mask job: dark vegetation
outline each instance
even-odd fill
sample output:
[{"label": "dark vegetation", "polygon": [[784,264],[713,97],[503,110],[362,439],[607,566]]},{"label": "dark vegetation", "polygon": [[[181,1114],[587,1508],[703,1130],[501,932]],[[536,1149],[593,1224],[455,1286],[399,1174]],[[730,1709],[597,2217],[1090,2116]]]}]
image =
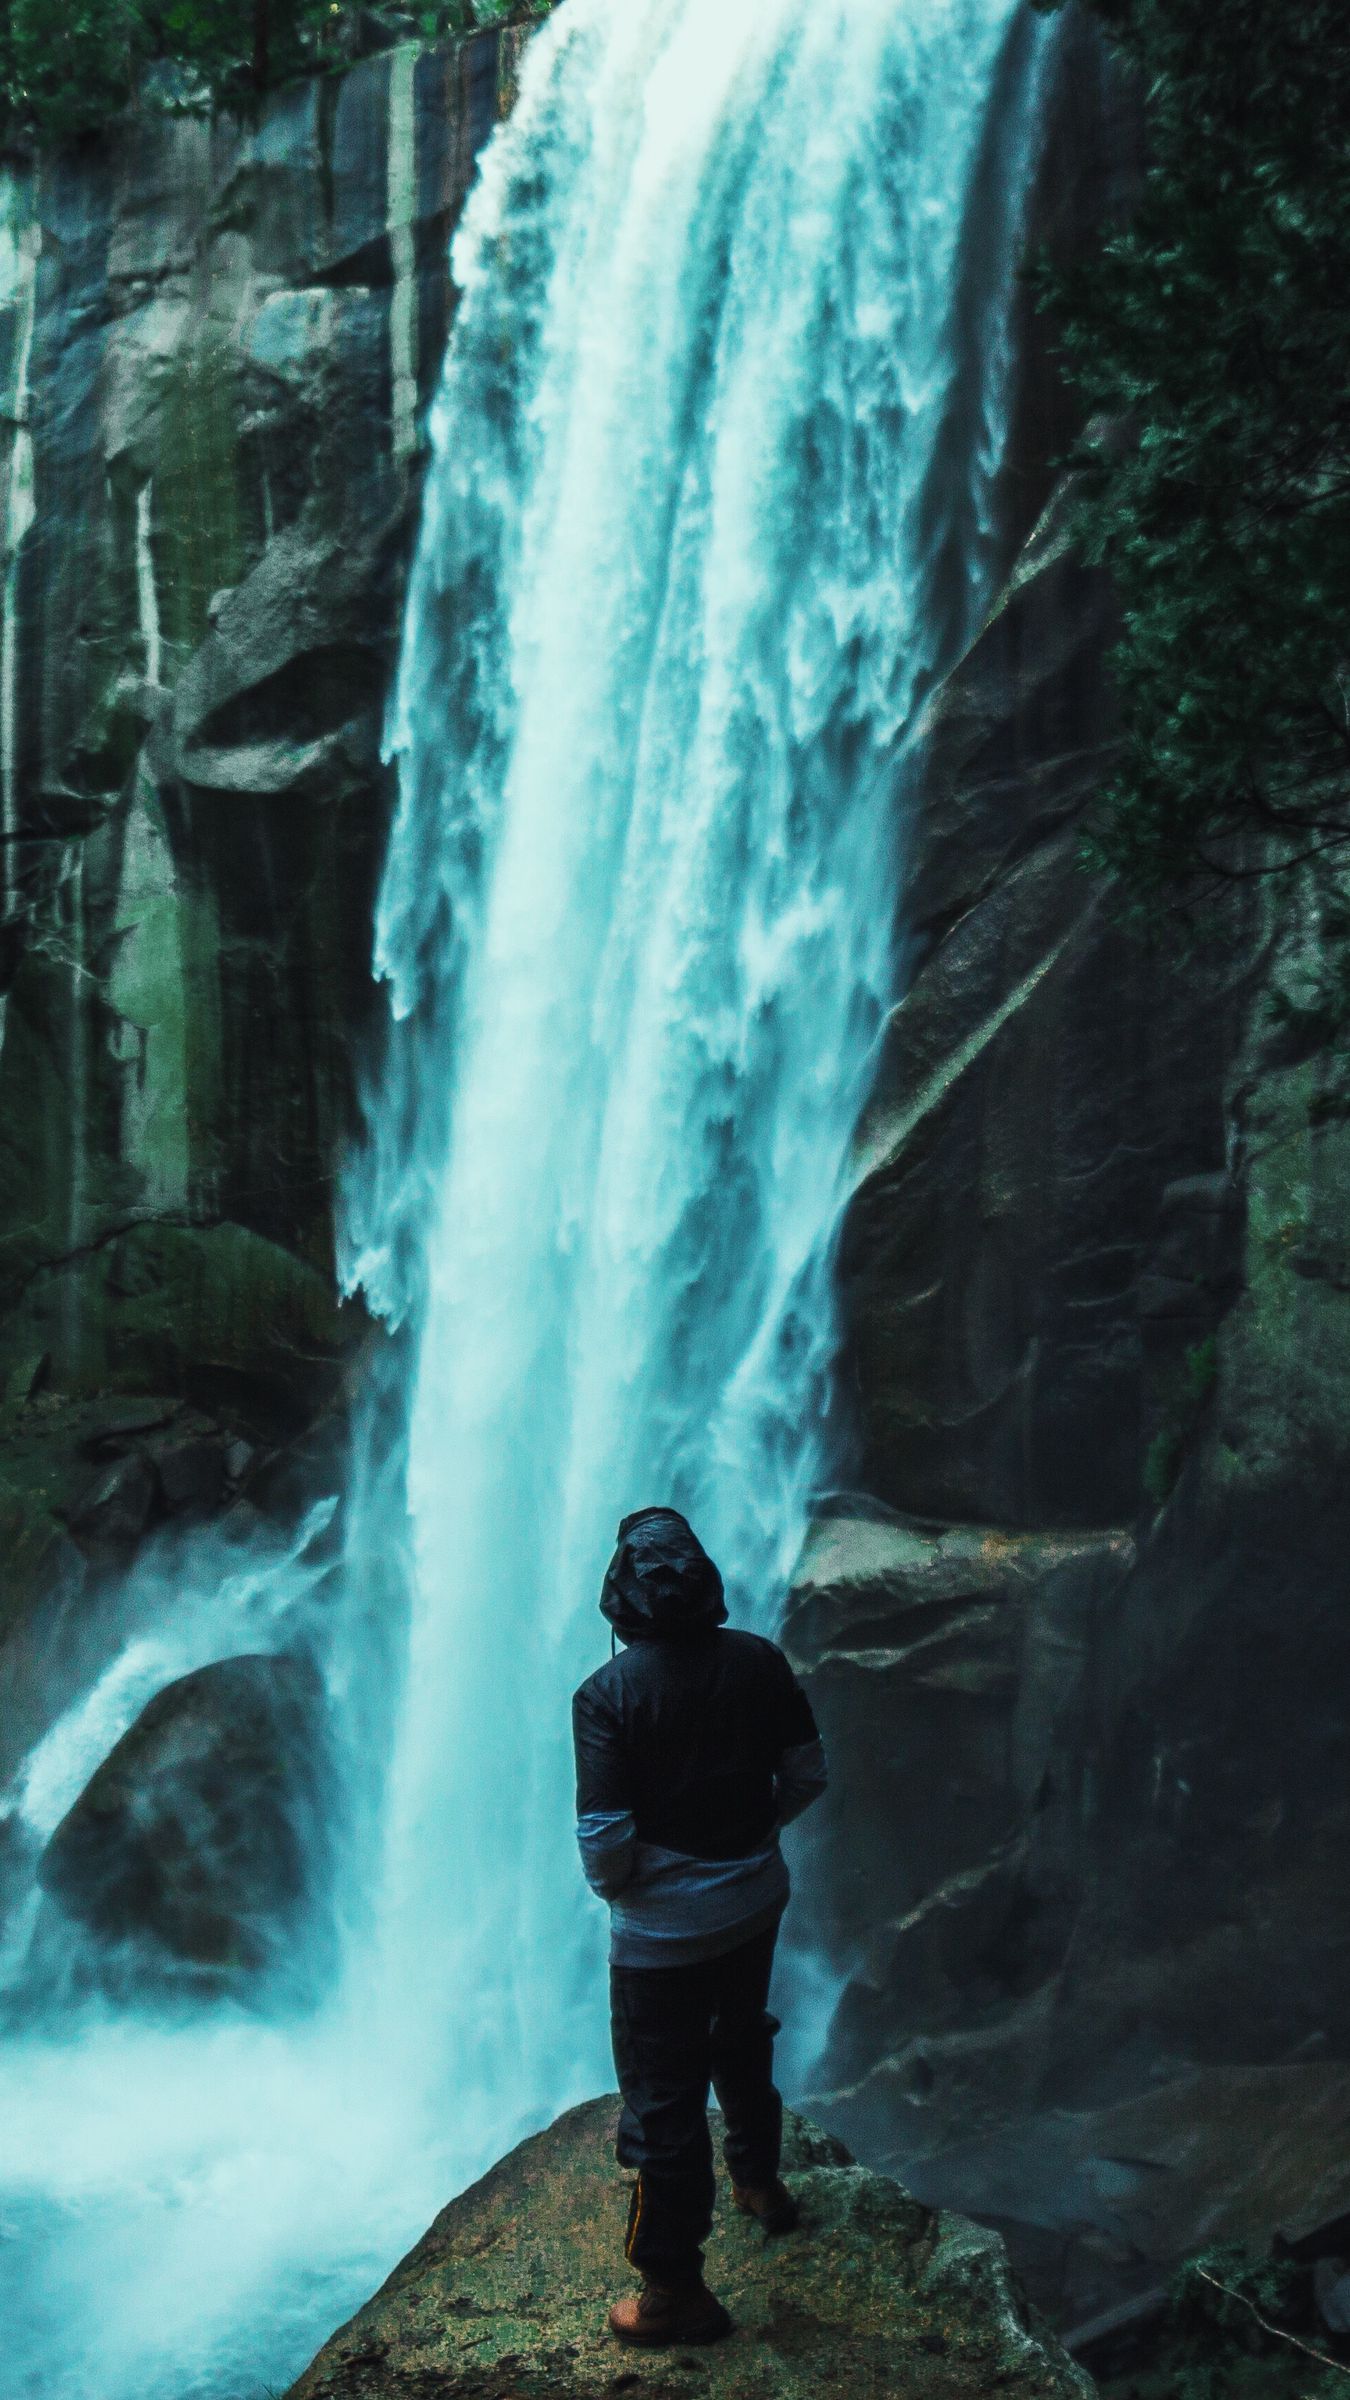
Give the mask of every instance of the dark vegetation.
[{"label": "dark vegetation", "polygon": [[1175,1486],[1188,1445],[1217,1377],[1217,1340],[1212,1333],[1185,1352],[1164,1403],[1162,1419],[1145,1456],[1142,1475],[1145,1493],[1155,1506],[1161,1507]]},{"label": "dark vegetation", "polygon": [[1147,2360],[1130,2364],[1096,2360],[1104,2400],[1343,2400],[1350,2388],[1350,2343],[1329,2331],[1318,2300],[1345,2271],[1344,2259],[1311,2260],[1290,2254],[1258,2256],[1235,2246],[1222,2246],[1188,2260],[1173,2278],[1160,2322],[1153,2328]]},{"label": "dark vegetation", "polygon": [[0,0],[0,132],[7,141],[69,142],[87,135],[140,96],[169,107],[205,106],[220,100],[242,103],[294,75],[344,63],[364,51],[412,38],[435,39],[463,34],[496,20],[545,14],[550,0],[409,0],[409,5],[354,5],[352,0],[54,0]]},{"label": "dark vegetation", "polygon": [[1144,98],[1149,166],[1137,207],[1086,263],[1061,271],[1045,260],[1034,271],[1091,426],[1078,457],[1085,485],[1078,530],[1086,555],[1110,569],[1124,622],[1112,662],[1124,729],[1119,762],[1087,829],[1087,861],[1110,872],[1141,911],[1200,899],[1235,879],[1279,870],[1350,843],[1350,81],[1350,16],[1341,0],[1086,0]]}]

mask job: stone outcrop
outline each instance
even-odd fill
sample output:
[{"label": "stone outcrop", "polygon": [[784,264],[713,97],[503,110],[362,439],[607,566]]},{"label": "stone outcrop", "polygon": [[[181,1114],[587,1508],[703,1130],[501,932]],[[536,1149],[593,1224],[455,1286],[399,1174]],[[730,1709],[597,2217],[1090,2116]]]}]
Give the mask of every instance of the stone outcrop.
[{"label": "stone outcrop", "polygon": [[[523,32],[506,26],[440,51],[411,44],[277,94],[252,118],[146,110],[93,145],[0,174],[0,541],[0,1529],[0,1778],[63,1698],[61,1627],[148,1531],[183,1512],[263,1496],[279,1452],[307,1444],[311,1470],[373,1336],[360,1309],[339,1305],[333,1269],[335,1197],[371,1004],[369,925],[391,793],[379,746],[418,505],[422,414],[443,354],[450,297],[447,242],[480,146],[509,97]],[[164,1420],[158,1448],[129,1423],[140,1408]]]},{"label": "stone outcrop", "polygon": [[618,2099],[598,2099],[573,2110],[519,2148],[446,2209],[377,2295],[322,2350],[289,2400],[391,2400],[434,2392],[446,2400],[603,2400],[622,2392],[704,2391],[723,2400],[814,2400],[827,2389],[843,2400],[984,2400],[995,2390],[1033,2400],[1086,2400],[1089,2384],[1022,2302],[998,2236],[915,2203],[894,2181],[856,2166],[840,2143],[794,2115],[785,2126],[785,2164],[802,2207],[801,2229],[772,2243],[723,2202],[708,2253],[707,2277],[732,2312],[736,2330],[716,2347],[646,2355],[621,2348],[607,2332],[606,2308],[626,2283],[621,2241],[628,2182],[612,2159]]},{"label": "stone outcrop", "polygon": [[[39,1862],[38,1880],[67,1930],[77,1928],[84,1977],[107,1981],[129,1974],[140,1991],[156,1980],[230,1989],[284,1969],[301,1948],[298,1937],[321,1889],[334,1802],[327,1773],[323,1697],[316,1671],[304,1657],[260,1654],[228,1659],[178,1678],[156,1694],[99,1768],[51,1837]],[[54,1936],[38,1943],[38,1956],[57,1947]]]}]

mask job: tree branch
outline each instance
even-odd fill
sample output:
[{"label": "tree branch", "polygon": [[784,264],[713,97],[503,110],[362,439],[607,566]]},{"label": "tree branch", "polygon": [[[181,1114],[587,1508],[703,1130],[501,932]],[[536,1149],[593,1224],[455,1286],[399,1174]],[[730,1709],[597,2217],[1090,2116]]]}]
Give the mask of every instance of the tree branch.
[{"label": "tree branch", "polygon": [[1270,2323],[1247,2297],[1228,2286],[1202,2266],[1197,2265],[1195,2272],[1199,2278],[1248,2311],[1265,2332],[1273,2338],[1286,2342],[1332,2371],[1350,2376],[1350,2367],[1344,2365],[1300,2338]]}]

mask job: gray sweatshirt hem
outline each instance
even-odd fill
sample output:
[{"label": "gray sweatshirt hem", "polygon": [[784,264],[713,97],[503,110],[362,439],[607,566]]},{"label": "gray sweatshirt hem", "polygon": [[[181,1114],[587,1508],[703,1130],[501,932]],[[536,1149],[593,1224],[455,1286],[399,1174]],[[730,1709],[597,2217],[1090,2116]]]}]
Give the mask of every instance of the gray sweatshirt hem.
[{"label": "gray sweatshirt hem", "polygon": [[647,1930],[621,1926],[612,1914],[610,1965],[628,1970],[657,1970],[707,1961],[725,1955],[779,1922],[786,1905],[786,1897],[780,1897],[734,1924],[713,1931],[654,1934]]}]

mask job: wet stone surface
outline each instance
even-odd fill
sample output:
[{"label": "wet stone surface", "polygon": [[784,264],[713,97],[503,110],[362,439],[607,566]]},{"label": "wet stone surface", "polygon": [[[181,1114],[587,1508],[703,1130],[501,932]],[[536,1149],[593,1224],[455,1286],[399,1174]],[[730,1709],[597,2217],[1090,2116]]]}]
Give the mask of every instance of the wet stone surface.
[{"label": "wet stone surface", "polygon": [[848,2400],[878,2400],[901,2392],[915,2400],[967,2400],[997,2392],[1037,2400],[1086,2400],[1090,2387],[1050,2334],[1029,2320],[998,2237],[959,2218],[925,2209],[892,2180],[854,2165],[841,2144],[789,2111],[784,2163],[803,2210],[800,2229],[772,2243],[731,2209],[724,2180],[705,2272],[735,2320],[732,2335],[714,2347],[647,2353],[621,2348],[607,2332],[606,2311],[630,2278],[621,2254],[629,2181],[612,2159],[617,2100],[607,2096],[576,2107],[512,2153],[447,2209],[371,2302],[327,2343],[289,2400],[431,2400],[609,2400],[609,2395],[707,2392],[722,2400],[803,2400],[828,2390]]}]

